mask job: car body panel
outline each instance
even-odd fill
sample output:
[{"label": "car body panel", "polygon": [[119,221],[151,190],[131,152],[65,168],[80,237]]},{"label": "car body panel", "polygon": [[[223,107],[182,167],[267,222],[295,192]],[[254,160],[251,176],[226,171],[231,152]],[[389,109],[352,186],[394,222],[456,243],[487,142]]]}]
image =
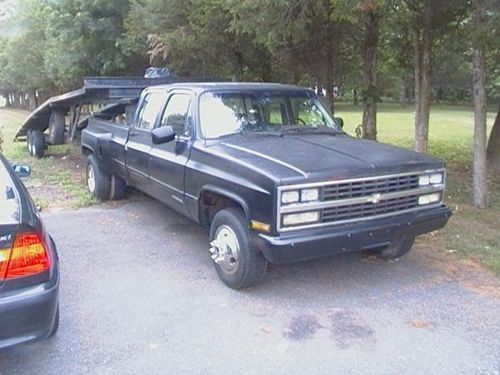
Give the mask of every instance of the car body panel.
[{"label": "car body panel", "polygon": [[30,232],[38,233],[43,240],[48,254],[50,266],[47,271],[31,276],[9,279],[0,284],[0,348],[6,347],[20,343],[46,338],[52,330],[55,322],[56,311],[59,303],[58,297],[59,291],[59,261],[55,244],[43,225],[35,206],[22,182],[17,177],[5,158],[0,153],[0,184],[9,185],[14,194],[7,199],[0,199],[0,207],[2,211],[8,207],[18,206],[13,210],[14,214],[0,220],[0,248],[10,248],[17,234]]}]

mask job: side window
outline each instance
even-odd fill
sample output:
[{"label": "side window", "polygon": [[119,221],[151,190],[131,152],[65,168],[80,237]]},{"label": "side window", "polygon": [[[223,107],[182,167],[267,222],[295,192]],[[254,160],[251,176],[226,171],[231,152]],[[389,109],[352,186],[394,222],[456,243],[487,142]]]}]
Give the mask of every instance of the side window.
[{"label": "side window", "polygon": [[189,110],[191,98],[186,94],[173,94],[168,102],[161,121],[161,126],[172,126],[176,135],[187,136],[187,137],[191,136],[191,120],[189,116]]},{"label": "side window", "polygon": [[138,119],[136,126],[139,128],[151,130],[154,126],[157,115],[163,103],[164,98],[164,94],[160,92],[153,92],[146,95],[143,101],[139,110]]}]

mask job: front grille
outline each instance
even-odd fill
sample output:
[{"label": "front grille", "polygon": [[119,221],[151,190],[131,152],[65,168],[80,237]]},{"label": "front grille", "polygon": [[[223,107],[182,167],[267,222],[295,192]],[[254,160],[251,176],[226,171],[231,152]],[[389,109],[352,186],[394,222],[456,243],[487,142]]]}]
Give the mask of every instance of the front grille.
[{"label": "front grille", "polygon": [[[384,176],[370,177],[357,179],[336,181],[327,183],[297,185],[280,188],[279,200],[283,191],[302,191],[306,189],[319,189],[319,200],[310,202],[300,202],[284,205],[278,202],[278,221],[277,226],[279,231],[293,230],[303,228],[310,228],[380,218],[432,207],[439,205],[441,201],[427,205],[419,205],[419,197],[427,194],[440,193],[442,199],[442,193],[444,189],[444,183],[440,184],[419,185],[420,176],[432,173],[444,173],[444,170],[435,170]],[[285,226],[283,224],[283,216],[302,212],[318,212],[320,220],[316,222]]]},{"label": "front grille", "polygon": [[381,194],[404,191],[418,188],[419,184],[419,175],[413,175],[392,176],[381,178],[348,182],[329,185],[323,187],[323,200],[328,201],[342,199],[346,199],[369,196],[377,193]]},{"label": "front grille", "polygon": [[418,207],[418,196],[410,196],[390,199],[375,203],[367,202],[355,204],[349,204],[341,206],[325,208],[321,212],[322,223],[327,223],[357,219],[373,216],[383,215],[411,209]]}]

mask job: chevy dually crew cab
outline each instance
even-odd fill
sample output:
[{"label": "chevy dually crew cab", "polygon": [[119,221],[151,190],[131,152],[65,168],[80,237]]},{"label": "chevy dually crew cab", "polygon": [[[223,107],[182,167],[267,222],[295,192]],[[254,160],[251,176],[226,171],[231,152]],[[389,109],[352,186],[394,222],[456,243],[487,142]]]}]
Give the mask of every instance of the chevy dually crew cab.
[{"label": "chevy dually crew cab", "polygon": [[446,172],[441,161],[421,154],[367,140],[356,139],[343,132],[338,120],[332,117],[313,91],[300,87],[276,84],[238,83],[183,83],[146,88],[140,97],[134,120],[123,122],[91,118],[82,133],[82,149],[88,159],[87,182],[90,193],[103,200],[122,198],[128,185],[144,192],[209,229],[208,249],[218,274],[225,284],[236,289],[251,286],[263,277],[267,264],[298,261],[346,252],[369,250],[384,258],[398,258],[410,249],[416,236],[442,228],[450,216],[450,210],[442,204]]}]

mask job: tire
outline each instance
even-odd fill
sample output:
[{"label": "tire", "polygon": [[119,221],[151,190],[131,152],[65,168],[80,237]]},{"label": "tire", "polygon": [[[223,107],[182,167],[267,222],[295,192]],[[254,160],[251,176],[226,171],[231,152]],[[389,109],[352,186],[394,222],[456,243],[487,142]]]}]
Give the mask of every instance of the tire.
[{"label": "tire", "polygon": [[49,143],[53,145],[57,145],[65,143],[65,119],[64,112],[60,111],[52,111],[49,121]]},{"label": "tire", "polygon": [[54,336],[57,332],[59,328],[60,316],[60,310],[58,305],[57,307],[56,314],[53,327],[48,336],[48,338],[50,338]]},{"label": "tire", "polygon": [[122,178],[112,175],[110,178],[110,190],[109,199],[114,200],[119,200],[124,198],[126,193],[127,187],[126,183],[125,182]]},{"label": "tire", "polygon": [[94,155],[90,154],[87,158],[86,178],[87,182],[87,187],[89,192],[92,196],[104,201],[108,200],[110,196],[110,189],[111,181],[110,176],[102,172],[100,168]]},{"label": "tire", "polygon": [[387,260],[399,258],[405,255],[411,248],[414,242],[415,238],[403,238],[396,241],[392,244],[380,250],[375,253],[378,257]]},{"label": "tire", "polygon": [[43,158],[45,150],[45,144],[44,135],[41,131],[37,130],[33,130],[31,133],[31,155],[37,158]]},{"label": "tire", "polygon": [[210,253],[216,270],[221,280],[229,287],[233,289],[243,289],[254,285],[260,281],[264,276],[268,264],[262,253],[255,251],[249,247],[249,230],[242,211],[236,208],[228,208],[217,212],[212,221],[210,228]]},{"label": "tire", "polygon": [[27,141],[26,139],[27,145],[27,150],[29,155],[32,156],[33,156],[32,151],[32,144],[31,135],[31,131],[30,129],[27,133]]}]

